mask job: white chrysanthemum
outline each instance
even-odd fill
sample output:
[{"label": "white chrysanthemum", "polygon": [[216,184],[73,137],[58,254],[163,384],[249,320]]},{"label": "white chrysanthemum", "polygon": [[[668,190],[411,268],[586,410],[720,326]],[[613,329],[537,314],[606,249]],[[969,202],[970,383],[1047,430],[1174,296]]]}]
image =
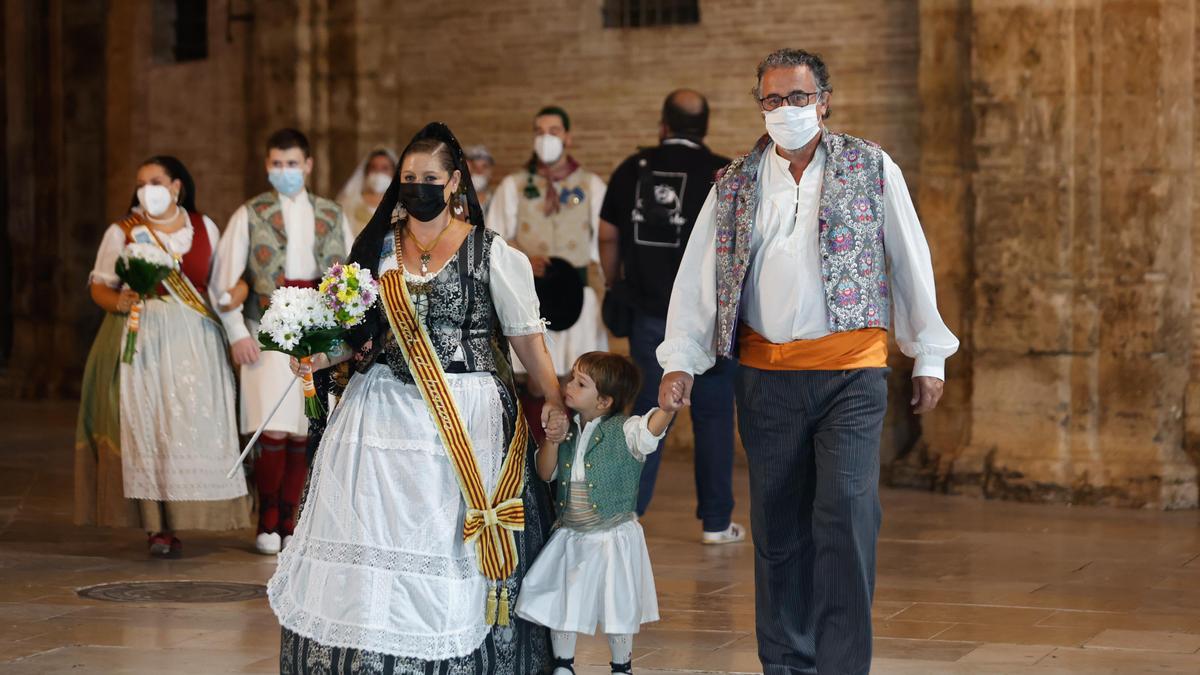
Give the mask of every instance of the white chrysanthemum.
[{"label": "white chrysanthemum", "polygon": [[277,345],[286,350],[294,348],[307,331],[333,327],[335,323],[331,312],[324,305],[316,289],[284,287],[276,290],[272,295],[271,302],[260,323],[260,332],[267,334]]},{"label": "white chrysanthemum", "polygon": [[147,243],[131,243],[126,245],[120,256],[126,260],[135,259],[140,260],[156,266],[165,267],[175,267],[175,261],[173,257],[165,251],[156,245]]}]

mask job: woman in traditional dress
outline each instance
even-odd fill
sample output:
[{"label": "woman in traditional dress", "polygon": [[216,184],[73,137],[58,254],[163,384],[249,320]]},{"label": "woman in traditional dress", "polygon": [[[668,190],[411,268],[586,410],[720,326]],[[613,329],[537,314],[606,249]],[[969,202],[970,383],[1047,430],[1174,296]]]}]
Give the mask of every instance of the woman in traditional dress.
[{"label": "woman in traditional dress", "polygon": [[[243,477],[226,478],[226,470],[238,455],[233,380],[222,329],[204,299],[219,231],[213,222],[196,210],[194,184],[184,165],[172,156],[153,156],[137,170],[137,188],[129,215],[107,228],[90,277],[90,296],[106,313],[85,367],[76,439],[76,522],[118,527],[140,526],[148,533],[151,556],[176,557],[183,552],[178,530],[227,530],[250,526],[247,488]],[[133,363],[120,363],[130,309],[140,301],[136,293],[122,286],[115,265],[128,242],[158,245],[180,264],[154,297],[143,300]]]},{"label": "woman in traditional dress", "polygon": [[355,238],[361,233],[368,223],[382,200],[396,170],[397,160],[395,153],[389,149],[381,147],[371,151],[363,161],[359,163],[355,171],[339,193],[336,201],[341,206]]},{"label": "woman in traditional dress", "polygon": [[508,344],[549,394],[542,422],[563,414],[561,395],[545,338],[529,260],[485,227],[463,151],[446,126],[434,122],[418,133],[401,156],[400,168],[372,220],[354,245],[350,260],[372,270],[381,281],[380,301],[346,347],[314,358],[314,368],[328,367],[371,345],[330,419],[319,449],[295,534],[268,586],[271,605],[282,626],[281,673],[492,673],[526,675],[545,672],[551,662],[548,632],[512,614],[524,574],[547,537],[552,518],[546,485],[532,477],[534,451],[514,393]]}]

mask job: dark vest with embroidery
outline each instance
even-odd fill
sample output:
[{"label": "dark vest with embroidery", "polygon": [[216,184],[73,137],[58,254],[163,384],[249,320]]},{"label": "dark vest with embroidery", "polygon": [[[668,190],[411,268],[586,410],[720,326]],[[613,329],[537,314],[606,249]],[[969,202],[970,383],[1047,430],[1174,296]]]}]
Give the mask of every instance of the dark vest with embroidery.
[{"label": "dark vest with embroidery", "polygon": [[[423,292],[417,293],[417,283],[408,285],[414,301],[424,318],[423,323],[443,369],[449,372],[497,372],[496,345],[499,338],[499,324],[490,291],[490,259],[492,242],[497,235],[491,230],[473,228],[455,255],[431,281],[423,284]],[[401,380],[412,383],[413,379],[401,350],[389,329],[383,338],[385,347],[378,361],[387,364]],[[382,258],[395,256],[394,246],[388,246],[385,241]],[[461,347],[461,357],[454,358]]]},{"label": "dark vest with embroidery", "polygon": [[[826,154],[819,211],[819,245],[821,253],[821,277],[824,284],[829,332],[834,333],[870,328],[890,328],[891,303],[885,257],[883,151],[875,144],[852,136],[825,131],[822,141]],[[716,275],[718,308],[714,347],[720,356],[732,356],[739,319],[741,298],[752,252],[751,243],[759,199],[759,169],[764,153],[770,145],[768,136],[764,136],[750,153],[735,160],[719,175],[716,187]]]},{"label": "dark vest with embroidery", "polygon": [[[271,295],[284,281],[287,239],[279,195],[273,190],[256,196],[247,202],[250,253],[247,264],[252,296],[244,305],[244,314],[251,319],[258,319],[269,305]],[[341,209],[335,202],[308,193],[314,215],[314,236],[313,253],[321,276],[335,263],[344,261],[348,253],[341,227]]]}]

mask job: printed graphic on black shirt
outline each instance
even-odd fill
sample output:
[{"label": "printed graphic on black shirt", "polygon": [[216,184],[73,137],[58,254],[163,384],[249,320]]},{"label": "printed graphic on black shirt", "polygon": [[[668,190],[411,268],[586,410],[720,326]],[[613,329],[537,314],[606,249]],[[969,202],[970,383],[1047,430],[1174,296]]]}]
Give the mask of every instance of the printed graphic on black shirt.
[{"label": "printed graphic on black shirt", "polygon": [[[684,198],[687,182],[687,174],[682,172],[651,171],[649,176],[653,186],[652,193],[644,195],[640,179],[635,188],[635,196],[631,219],[634,229],[634,240],[637,245],[664,248],[681,248],[685,243],[682,231],[689,224],[683,213]],[[653,201],[649,206],[645,204],[647,198]]]}]

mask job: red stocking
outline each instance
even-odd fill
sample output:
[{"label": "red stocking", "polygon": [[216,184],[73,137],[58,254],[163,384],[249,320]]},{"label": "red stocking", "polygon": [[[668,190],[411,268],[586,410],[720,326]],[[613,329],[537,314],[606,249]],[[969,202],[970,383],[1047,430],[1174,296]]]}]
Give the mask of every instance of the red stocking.
[{"label": "red stocking", "polygon": [[258,533],[275,532],[279,525],[279,514],[280,492],[285,471],[285,456],[286,440],[269,438],[263,436],[259,441],[261,452],[254,465],[255,484],[259,494],[259,518]]},{"label": "red stocking", "polygon": [[289,438],[287,443],[286,462],[282,485],[280,515],[280,534],[287,537],[293,533],[299,503],[307,477],[307,437],[299,438]]}]

